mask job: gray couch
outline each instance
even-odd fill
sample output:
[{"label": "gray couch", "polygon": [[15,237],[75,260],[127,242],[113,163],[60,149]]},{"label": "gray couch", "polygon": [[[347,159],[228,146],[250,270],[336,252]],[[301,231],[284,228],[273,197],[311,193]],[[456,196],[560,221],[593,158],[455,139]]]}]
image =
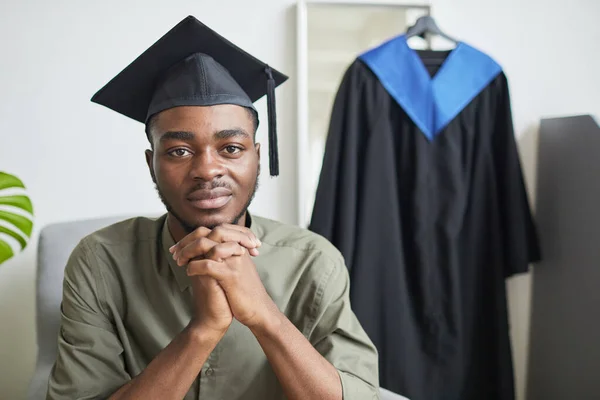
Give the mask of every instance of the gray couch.
[{"label": "gray couch", "polygon": [[[28,389],[28,400],[44,400],[46,395],[47,383],[49,375],[57,353],[57,339],[60,322],[60,304],[62,296],[62,283],[65,264],[72,250],[82,237],[99,229],[126,218],[127,217],[113,217],[47,225],[40,233],[38,252],[36,286],[36,311],[38,355],[34,374]],[[381,400],[401,400],[406,398],[381,389]]]}]

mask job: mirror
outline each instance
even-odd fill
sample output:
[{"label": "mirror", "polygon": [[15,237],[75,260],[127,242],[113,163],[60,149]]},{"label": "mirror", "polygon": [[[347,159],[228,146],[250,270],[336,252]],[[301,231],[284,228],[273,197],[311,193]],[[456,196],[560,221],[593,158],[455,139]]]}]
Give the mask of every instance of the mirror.
[{"label": "mirror", "polygon": [[[299,95],[298,140],[298,182],[299,206],[298,217],[300,226],[307,227],[309,223],[320,173],[333,102],[345,71],[362,52],[406,31],[420,16],[429,15],[430,10],[428,5],[412,5],[400,3],[373,3],[312,1],[300,3],[298,13],[298,91]],[[420,39],[415,38],[418,47]]]}]

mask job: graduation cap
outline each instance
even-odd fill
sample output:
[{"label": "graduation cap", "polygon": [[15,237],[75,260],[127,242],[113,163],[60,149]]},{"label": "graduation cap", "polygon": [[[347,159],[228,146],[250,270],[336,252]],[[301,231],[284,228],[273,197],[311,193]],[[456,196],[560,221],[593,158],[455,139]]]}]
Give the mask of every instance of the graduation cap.
[{"label": "graduation cap", "polygon": [[271,176],[279,175],[276,126],[275,88],[287,80],[287,76],[275,70],[246,52],[215,32],[192,16],[188,16],[175,26],[96,93],[91,100],[146,125],[153,115],[167,109],[179,106],[208,106],[220,104],[232,104],[250,108],[258,115],[253,103],[267,94],[269,143],[269,163]]}]

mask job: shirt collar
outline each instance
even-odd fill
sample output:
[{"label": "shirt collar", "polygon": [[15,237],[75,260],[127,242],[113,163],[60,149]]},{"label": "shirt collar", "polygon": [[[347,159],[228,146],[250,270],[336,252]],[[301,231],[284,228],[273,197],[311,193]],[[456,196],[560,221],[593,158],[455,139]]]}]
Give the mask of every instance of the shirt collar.
[{"label": "shirt collar", "polygon": [[[163,250],[167,261],[181,291],[186,290],[191,284],[190,277],[187,275],[185,266],[179,266],[172,257],[169,248],[175,244],[175,242],[168,228],[167,217],[165,219],[162,230],[162,240]],[[245,226],[250,229],[252,228],[252,218],[249,211],[246,211],[246,217]]]}]

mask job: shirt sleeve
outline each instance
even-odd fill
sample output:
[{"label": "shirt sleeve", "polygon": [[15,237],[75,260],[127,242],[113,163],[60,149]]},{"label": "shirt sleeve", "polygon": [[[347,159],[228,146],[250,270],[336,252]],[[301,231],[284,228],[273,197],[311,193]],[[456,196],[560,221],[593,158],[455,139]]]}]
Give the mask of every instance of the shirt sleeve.
[{"label": "shirt sleeve", "polygon": [[314,347],[337,369],[342,383],[344,400],[356,400],[379,399],[378,360],[378,354],[374,345],[362,327],[350,306],[349,293],[349,274],[340,256],[340,260],[331,260],[327,263],[334,267],[322,269],[330,271],[323,279],[323,283],[317,292],[317,305],[313,328],[309,338]]},{"label": "shirt sleeve", "polygon": [[49,378],[47,400],[62,399],[105,399],[115,392],[131,378],[126,371],[122,356],[123,348],[104,307],[104,286],[98,266],[86,243],[82,240],[72,253],[66,266],[63,284],[63,296],[61,306],[61,321],[58,342],[58,350],[57,357]]}]

